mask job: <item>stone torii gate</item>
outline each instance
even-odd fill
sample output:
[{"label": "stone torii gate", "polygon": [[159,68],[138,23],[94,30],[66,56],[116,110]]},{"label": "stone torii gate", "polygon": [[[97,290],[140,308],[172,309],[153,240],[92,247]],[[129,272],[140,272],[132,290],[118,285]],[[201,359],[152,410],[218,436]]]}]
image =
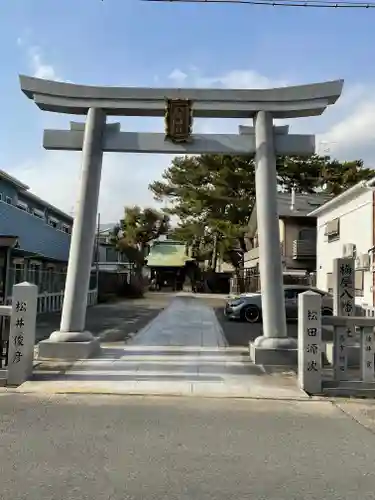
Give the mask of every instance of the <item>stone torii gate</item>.
[{"label": "stone torii gate", "polygon": [[[315,151],[315,139],[313,135],[290,135],[287,127],[275,127],[272,120],[319,115],[342,94],[343,80],[299,86],[260,90],[134,88],[85,86],[44,80],[20,75],[21,89],[40,109],[60,113],[86,115],[86,123],[71,123],[70,130],[45,130],[43,146],[50,150],[82,151],[82,171],[72,236],[60,330],[52,333],[49,339],[39,344],[41,357],[56,358],[82,358],[91,356],[99,347],[91,333],[85,330],[85,318],[100,185],[103,152],[185,154],[225,154],[238,155],[256,153],[256,189],[263,319],[263,335],[255,340],[253,352],[254,361],[266,364],[270,362],[279,364],[275,358],[285,359],[285,351],[296,347],[295,340],[287,337],[277,205],[276,155],[312,155]],[[254,118],[254,127],[241,126],[238,134],[192,134],[192,117],[197,118]],[[167,127],[166,133],[121,132],[119,124],[106,124],[106,116],[165,117]]]}]

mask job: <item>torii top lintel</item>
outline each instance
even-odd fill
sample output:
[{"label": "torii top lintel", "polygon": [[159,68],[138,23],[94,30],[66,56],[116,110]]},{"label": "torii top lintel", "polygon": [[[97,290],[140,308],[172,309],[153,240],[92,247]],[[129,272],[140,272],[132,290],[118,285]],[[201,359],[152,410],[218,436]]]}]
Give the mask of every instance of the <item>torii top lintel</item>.
[{"label": "torii top lintel", "polygon": [[124,116],[140,116],[163,117],[165,113],[165,99],[191,99],[194,117],[201,118],[252,118],[259,111],[270,111],[275,118],[289,118],[321,115],[327,106],[335,103],[341,94],[344,81],[340,80],[297,86],[293,86],[270,89],[239,89],[235,90],[223,89],[167,88],[105,87],[81,85],[52,81],[20,75],[21,90],[43,110],[61,113],[83,115],[87,114],[89,107],[102,108],[107,115]]}]

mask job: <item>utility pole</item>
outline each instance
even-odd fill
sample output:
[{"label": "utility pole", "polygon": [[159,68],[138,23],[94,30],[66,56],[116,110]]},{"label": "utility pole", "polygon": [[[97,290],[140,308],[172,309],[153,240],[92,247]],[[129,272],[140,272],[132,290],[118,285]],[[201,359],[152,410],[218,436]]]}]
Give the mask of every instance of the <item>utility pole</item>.
[{"label": "utility pole", "polygon": [[99,247],[100,227],[100,213],[98,213],[97,222],[97,231],[95,248],[96,264],[96,287],[98,290],[99,270]]}]

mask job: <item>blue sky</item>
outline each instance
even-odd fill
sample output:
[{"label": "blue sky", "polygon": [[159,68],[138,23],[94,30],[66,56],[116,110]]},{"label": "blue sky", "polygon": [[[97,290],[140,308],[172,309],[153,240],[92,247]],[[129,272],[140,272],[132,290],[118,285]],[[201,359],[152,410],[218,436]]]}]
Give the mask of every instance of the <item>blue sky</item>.
[{"label": "blue sky", "polygon": [[[151,3],[134,0],[1,0],[0,5],[0,53],[3,69],[0,81],[4,130],[1,136],[0,167],[29,184],[33,191],[70,212],[74,204],[79,173],[79,155],[74,153],[48,152],[41,148],[43,127],[67,128],[70,117],[41,112],[19,90],[18,73],[79,83],[102,85],[163,86],[262,87],[313,82],[339,78],[345,78],[345,92],[338,104],[321,117],[294,121],[292,130],[318,134],[318,146],[341,158],[363,157],[369,166],[375,165],[375,94],[374,35],[375,10],[284,8],[239,5]],[[159,177],[170,161],[170,157],[151,155],[107,155],[104,162],[100,207],[102,219],[113,220],[120,217],[124,205],[138,203],[143,205],[153,203],[146,187],[150,181]],[[128,119],[122,121],[124,130],[162,130],[163,120]],[[212,122],[199,124],[202,131],[235,131],[239,122]]]}]

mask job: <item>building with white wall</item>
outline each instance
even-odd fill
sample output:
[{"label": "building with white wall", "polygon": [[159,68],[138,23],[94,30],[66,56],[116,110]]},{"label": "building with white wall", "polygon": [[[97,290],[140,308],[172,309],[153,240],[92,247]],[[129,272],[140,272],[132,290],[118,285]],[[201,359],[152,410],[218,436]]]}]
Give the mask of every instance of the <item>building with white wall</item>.
[{"label": "building with white wall", "polygon": [[373,249],[375,245],[374,217],[375,211],[375,178],[370,181],[362,181],[310,213],[310,216],[317,216],[317,287],[331,292],[333,288],[333,260],[342,257],[354,257],[356,261],[355,281],[356,295],[356,303],[362,305],[375,306],[375,276],[373,270]]}]

